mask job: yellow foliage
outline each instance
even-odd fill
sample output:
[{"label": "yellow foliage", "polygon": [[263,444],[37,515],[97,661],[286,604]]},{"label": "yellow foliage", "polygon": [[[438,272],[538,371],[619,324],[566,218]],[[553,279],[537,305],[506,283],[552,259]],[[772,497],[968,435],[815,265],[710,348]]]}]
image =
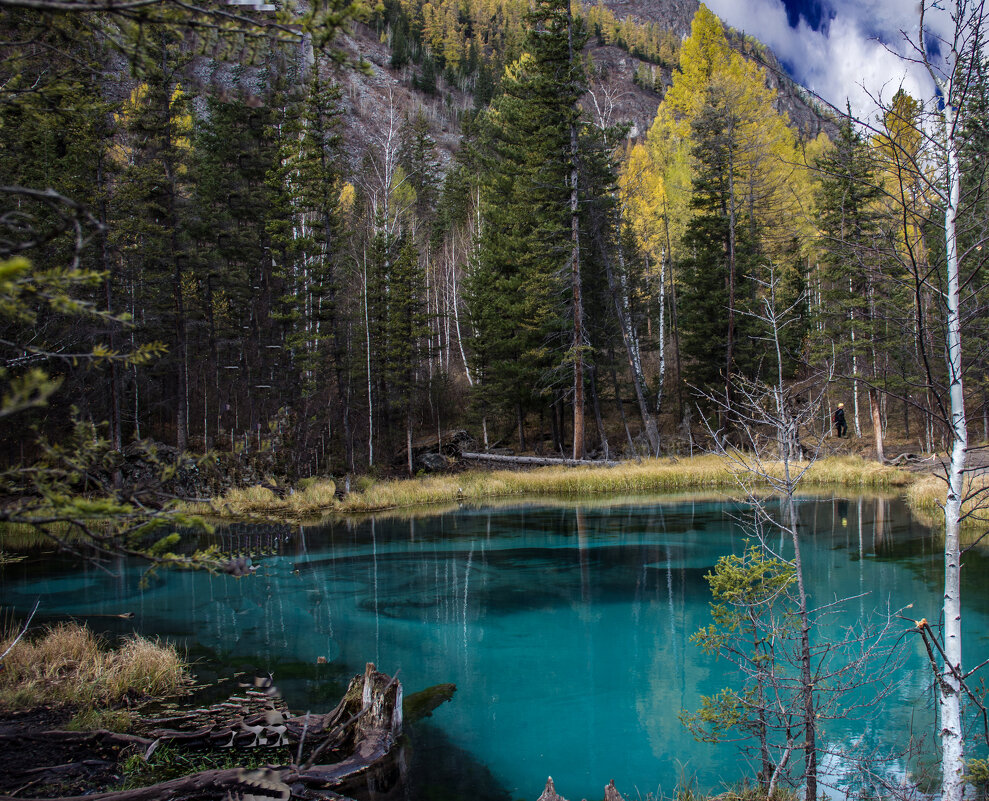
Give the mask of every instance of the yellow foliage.
[{"label": "yellow foliage", "polygon": [[734,181],[739,207],[750,209],[757,217],[766,256],[782,263],[793,251],[793,237],[809,241],[812,234],[809,200],[813,195],[811,177],[786,117],[774,110],[775,91],[768,86],[764,71],[730,47],[721,21],[702,4],[692,23],[691,34],[680,49],[679,69],[648,133],[644,146],[631,150],[622,178],[622,187],[628,196],[624,207],[641,246],[656,261],[670,249],[676,258],[680,240],[695,212],[691,203],[695,171],[693,125],[704,108],[714,106],[728,115],[735,139],[740,143]]},{"label": "yellow foliage", "polygon": [[891,106],[883,115],[883,126],[885,133],[874,137],[871,142],[879,158],[882,170],[880,178],[885,189],[885,201],[890,217],[898,221],[898,244],[907,262],[914,260],[921,264],[926,262],[926,245],[923,230],[929,209],[923,201],[924,193],[921,185],[925,179],[920,171],[921,165],[920,152],[923,146],[923,135],[920,116],[922,110],[919,102],[901,89],[894,97]]},{"label": "yellow foliage", "polygon": [[355,197],[355,187],[351,182],[346,182],[340,191],[339,202],[341,213],[345,216],[349,215],[353,208]]},{"label": "yellow foliage", "polygon": [[[191,152],[192,146],[191,138],[194,126],[193,117],[185,102],[185,94],[178,83],[170,94],[169,111],[173,129],[175,147],[187,153]],[[119,112],[114,114],[115,124],[121,128],[125,128],[148,102],[149,88],[146,83],[141,83],[132,90],[128,100],[123,103]],[[117,163],[123,165],[130,163],[132,150],[125,142],[118,139],[110,151],[110,157]],[[182,159],[179,165],[179,172],[187,171]]]},{"label": "yellow foliage", "polygon": [[739,55],[731,50],[725,35],[723,24],[702,2],[692,21],[691,34],[681,46],[679,68],[674,77],[673,83],[664,99],[664,103],[681,121],[685,121],[689,130],[689,123],[699,111],[705,99],[705,89],[716,71],[724,69],[733,59],[741,59]]}]

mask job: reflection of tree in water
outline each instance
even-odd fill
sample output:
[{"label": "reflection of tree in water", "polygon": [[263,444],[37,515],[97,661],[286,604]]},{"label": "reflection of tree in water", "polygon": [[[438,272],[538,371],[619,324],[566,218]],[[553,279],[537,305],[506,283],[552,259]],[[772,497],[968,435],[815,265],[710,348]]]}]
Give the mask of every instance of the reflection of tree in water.
[{"label": "reflection of tree in water", "polygon": [[[689,501],[659,506],[561,504],[545,510],[530,507],[517,516],[504,509],[447,514],[433,520],[388,519],[355,523],[339,521],[294,530],[279,552],[262,558],[254,575],[161,574],[147,591],[137,593],[134,572],[116,584],[102,575],[54,575],[57,597],[85,615],[119,610],[120,599],[133,597],[141,630],[200,640],[213,650],[205,659],[274,674],[290,705],[305,708],[338,673],[350,675],[379,649],[382,669],[398,670],[409,689],[451,680],[461,685],[456,700],[432,720],[510,785],[519,783],[518,794],[539,792],[530,786],[533,769],[494,744],[535,737],[532,708],[552,709],[553,742],[547,741],[547,759],[567,760],[597,788],[598,770],[626,759],[642,793],[673,786],[678,758],[703,782],[733,773],[730,752],[693,745],[675,717],[679,708],[697,708],[698,695],[724,685],[726,664],[703,660],[686,636],[707,621],[709,590],[703,578],[720,554],[744,548],[745,535],[732,519],[739,507]],[[803,499],[800,505],[801,536],[807,540],[815,593],[854,596],[862,590],[932,598],[929,567],[938,561],[936,538],[908,518],[900,500],[854,499],[843,502],[829,497]],[[909,728],[912,699],[926,698],[927,677],[923,674],[904,689],[904,707],[873,723],[889,731]],[[0,589],[6,598],[38,593],[41,583],[7,582]],[[836,725],[833,741],[842,747],[856,732]],[[613,750],[615,726],[637,740]],[[922,699],[914,710],[915,730],[930,718]],[[467,794],[452,783],[442,792]],[[492,801],[505,801],[498,787]],[[919,585],[907,570],[924,577]],[[969,582],[980,576],[976,563]],[[656,780],[643,786],[643,774]]]},{"label": "reflection of tree in water", "polygon": [[[409,768],[409,780],[408,793],[410,798],[437,801],[453,801],[470,797],[473,801],[510,801],[512,795],[496,778],[487,766],[470,752],[460,747],[436,725],[426,722],[422,722],[411,727],[407,734],[409,743],[403,752]],[[532,794],[537,793],[539,788],[532,788]],[[529,788],[521,788],[524,793]]]}]

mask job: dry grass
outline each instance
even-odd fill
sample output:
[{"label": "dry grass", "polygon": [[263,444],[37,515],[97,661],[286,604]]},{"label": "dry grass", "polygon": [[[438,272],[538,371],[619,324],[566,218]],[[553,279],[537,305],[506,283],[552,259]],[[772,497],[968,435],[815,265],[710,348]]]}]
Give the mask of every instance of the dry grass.
[{"label": "dry grass", "polygon": [[[189,510],[199,514],[232,517],[267,515],[299,519],[316,517],[327,512],[354,514],[533,495],[575,497],[605,494],[626,495],[711,490],[738,491],[740,478],[751,484],[729,461],[717,456],[705,455],[686,459],[655,459],[626,463],[613,467],[582,466],[578,467],[553,466],[529,470],[471,470],[463,473],[378,481],[366,476],[356,479],[355,490],[339,501],[335,496],[336,487],[332,480],[322,479],[304,482],[293,492],[279,498],[271,489],[261,486],[231,490],[208,505],[199,504]],[[911,479],[910,473],[852,456],[823,459],[812,466],[803,483],[804,489],[829,488],[884,490],[907,485]]]},{"label": "dry grass", "polygon": [[815,462],[808,471],[805,481],[816,486],[871,489],[890,489],[896,487],[907,487],[913,480],[913,476],[907,471],[881,464],[872,460],[866,460],[856,456],[834,456]]},{"label": "dry grass", "polygon": [[[627,494],[650,492],[674,492],[699,489],[738,489],[739,475],[729,462],[717,456],[701,456],[682,460],[657,459],[611,467],[547,467],[525,472],[507,471],[470,471],[461,474],[379,482],[346,497],[334,508],[343,513],[374,512],[396,508],[530,494],[576,496],[604,493]],[[867,489],[886,489],[907,484],[910,479],[908,473],[852,457],[822,460],[811,468],[805,483],[809,486],[824,486]]]},{"label": "dry grass", "polygon": [[[48,628],[40,636],[23,638],[3,660],[3,669],[0,673],[0,708],[11,710],[45,704],[66,704],[88,706],[108,706],[119,703],[126,698],[168,695],[176,692],[190,680],[185,665],[173,645],[131,636],[116,650],[106,649],[89,629],[79,624],[65,623]],[[10,625],[0,639],[0,653],[4,652],[16,636],[16,631]]]},{"label": "dry grass", "polygon": [[257,485],[251,487],[231,489],[224,495],[208,504],[197,504],[191,510],[200,514],[238,517],[243,516],[277,514],[287,516],[309,516],[335,508],[335,483],[328,478],[301,483],[299,488],[286,494],[280,498],[269,488]]},{"label": "dry grass", "polygon": [[[22,552],[49,549],[55,546],[54,540],[47,536],[36,527],[32,525],[21,523],[5,523],[0,526],[0,550],[6,550],[10,552]],[[55,535],[68,541],[75,539],[76,535],[71,526],[63,521],[51,524],[47,524],[47,528]]]},{"label": "dry grass", "polygon": [[[913,512],[926,524],[936,528],[945,526],[943,506],[946,500],[947,486],[945,480],[935,475],[925,474],[913,482],[907,490],[907,500]],[[969,478],[965,487],[966,499],[963,503],[962,514],[967,515],[962,522],[963,530],[970,532],[976,528],[980,533],[986,529],[989,517],[989,476],[983,475]]]}]

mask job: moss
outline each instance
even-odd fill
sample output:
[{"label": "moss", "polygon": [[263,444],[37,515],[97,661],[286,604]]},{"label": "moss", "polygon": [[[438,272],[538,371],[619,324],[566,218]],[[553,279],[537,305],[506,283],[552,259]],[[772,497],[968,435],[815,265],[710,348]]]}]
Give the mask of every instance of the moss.
[{"label": "moss", "polygon": [[87,731],[104,730],[123,733],[130,730],[132,723],[132,718],[127,710],[122,710],[91,708],[86,708],[78,711],[66,725],[66,729],[70,731]]},{"label": "moss", "polygon": [[443,683],[425,689],[404,698],[403,705],[403,720],[407,723],[412,723],[431,716],[433,711],[444,703],[451,700],[457,689],[456,685],[452,683]]}]

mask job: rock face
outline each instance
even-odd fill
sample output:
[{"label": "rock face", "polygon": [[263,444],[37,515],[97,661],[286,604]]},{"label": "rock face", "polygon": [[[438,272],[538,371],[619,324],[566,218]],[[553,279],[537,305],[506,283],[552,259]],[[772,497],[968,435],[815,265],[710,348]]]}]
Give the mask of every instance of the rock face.
[{"label": "rock face", "polygon": [[605,0],[605,5],[619,18],[631,16],[643,20],[655,21],[664,28],[676,32],[682,38],[689,35],[691,22],[699,7],[699,0]]},{"label": "rock face", "polygon": [[[414,67],[392,69],[389,46],[368,26],[355,24],[351,34],[342,38],[342,50],[363,58],[370,65],[367,74],[348,69],[338,75],[346,108],[344,141],[352,170],[357,170],[369,144],[384,139],[391,125],[397,127],[407,114],[421,111],[429,121],[431,135],[437,143],[437,154],[443,169],[460,146],[462,113],[475,107],[473,96],[439,79],[436,94],[431,96],[411,87]],[[637,85],[632,81],[641,60],[616,46],[599,45],[593,37],[586,48],[596,69],[589,77],[590,91],[581,102],[585,110],[595,121],[607,107],[607,124],[628,123],[632,139],[644,137],[652,123],[663,94]],[[730,30],[729,39],[736,49],[766,68],[769,85],[778,91],[777,109],[787,114],[804,139],[813,139],[822,131],[833,137],[838,128],[814,103],[808,93],[791,81],[770,49],[745,41],[739,33]],[[604,0],[607,7],[619,18],[632,17],[644,22],[654,22],[684,38],[690,33],[691,22],[699,6],[699,0]],[[673,77],[668,68],[656,66],[662,84],[668,87]]]},{"label": "rock face", "polygon": [[772,51],[766,47],[758,59],[767,73],[768,85],[778,92],[776,104],[777,110],[788,115],[792,124],[800,133],[804,139],[813,139],[823,132],[832,139],[838,136],[838,127],[832,115],[818,105],[809,92],[786,76],[785,71]]}]

